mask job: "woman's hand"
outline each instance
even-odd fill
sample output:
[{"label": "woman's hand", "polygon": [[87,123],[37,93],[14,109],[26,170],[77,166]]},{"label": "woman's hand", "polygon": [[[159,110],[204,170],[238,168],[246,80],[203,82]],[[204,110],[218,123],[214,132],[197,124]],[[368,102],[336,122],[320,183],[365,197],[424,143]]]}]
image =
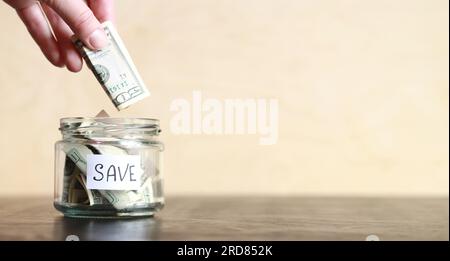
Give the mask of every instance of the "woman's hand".
[{"label": "woman's hand", "polygon": [[[8,4],[14,8],[26,26],[29,32],[44,54],[49,61],[56,66],[61,67],[66,66],[71,72],[77,72],[81,70],[82,66],[82,59],[72,42],[71,37],[75,34],[78,38],[82,40],[87,47],[93,50],[99,49],[103,47],[107,44],[107,39],[105,33],[101,27],[100,23],[109,20],[113,20],[113,0],[89,0],[87,1],[79,0],[3,0]],[[50,29],[46,20],[47,17],[51,27]]]}]

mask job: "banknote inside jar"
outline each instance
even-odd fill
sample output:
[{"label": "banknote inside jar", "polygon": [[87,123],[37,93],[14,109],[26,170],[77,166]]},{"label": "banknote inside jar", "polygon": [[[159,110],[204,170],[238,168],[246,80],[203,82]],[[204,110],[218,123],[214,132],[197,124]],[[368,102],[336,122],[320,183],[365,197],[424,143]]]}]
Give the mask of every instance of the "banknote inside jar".
[{"label": "banknote inside jar", "polygon": [[[65,156],[62,183],[62,194],[59,204],[72,207],[107,209],[122,211],[139,208],[144,208],[162,199],[159,198],[162,192],[160,176],[160,153],[163,149],[163,145],[156,138],[160,132],[158,120],[142,118],[123,118],[93,117],[91,118],[61,118],[60,129],[63,135],[63,141],[57,145]],[[134,155],[139,156],[142,172],[138,189],[123,190],[89,189],[87,182],[87,159],[90,155],[98,155],[121,156]]]}]

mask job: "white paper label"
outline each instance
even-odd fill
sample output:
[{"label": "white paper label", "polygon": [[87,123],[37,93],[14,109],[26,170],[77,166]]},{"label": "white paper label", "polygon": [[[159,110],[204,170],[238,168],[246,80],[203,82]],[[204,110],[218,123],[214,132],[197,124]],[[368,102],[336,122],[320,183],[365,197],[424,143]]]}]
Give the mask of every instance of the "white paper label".
[{"label": "white paper label", "polygon": [[142,171],[140,163],[140,156],[136,155],[104,155],[92,154],[87,156],[87,188],[90,189],[113,190],[136,190],[140,188]]}]

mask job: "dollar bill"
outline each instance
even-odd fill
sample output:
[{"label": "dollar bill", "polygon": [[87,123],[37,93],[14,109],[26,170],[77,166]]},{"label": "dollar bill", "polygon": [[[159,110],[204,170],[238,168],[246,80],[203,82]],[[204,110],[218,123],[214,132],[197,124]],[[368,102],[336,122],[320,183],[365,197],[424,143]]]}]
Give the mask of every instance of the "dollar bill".
[{"label": "dollar bill", "polygon": [[85,184],[84,184],[80,173],[78,169],[76,169],[70,181],[68,193],[68,201],[69,203],[82,204],[84,205],[89,204],[92,202],[92,194],[86,190]]},{"label": "dollar bill", "polygon": [[65,159],[64,170],[63,182],[62,201],[65,202],[69,202],[69,196],[68,194],[69,190],[69,186],[72,181],[74,171],[76,167],[75,163],[74,163],[67,155]]},{"label": "dollar bill", "polygon": [[101,85],[117,109],[121,110],[150,95],[129,54],[119,35],[111,22],[107,21],[102,24],[103,27],[109,41],[108,45],[100,50],[94,51],[87,48],[80,39],[73,39],[75,45]]}]

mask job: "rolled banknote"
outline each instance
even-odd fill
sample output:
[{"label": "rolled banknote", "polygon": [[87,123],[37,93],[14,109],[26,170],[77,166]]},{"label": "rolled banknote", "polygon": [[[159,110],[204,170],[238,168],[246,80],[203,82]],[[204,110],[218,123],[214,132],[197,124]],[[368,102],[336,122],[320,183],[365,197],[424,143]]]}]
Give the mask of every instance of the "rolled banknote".
[{"label": "rolled banknote", "polygon": [[107,21],[102,24],[109,41],[108,45],[100,50],[94,51],[87,48],[79,39],[73,38],[75,45],[101,85],[119,111],[129,106],[146,97],[150,94],[136,68],[128,52],[119,35],[111,22]]},{"label": "rolled banknote", "polygon": [[66,156],[64,167],[63,186],[62,197],[62,201],[65,202],[69,202],[69,195],[68,193],[70,189],[69,190],[69,186],[71,183],[74,175],[74,170],[76,169],[76,165],[75,164],[70,158]]}]

